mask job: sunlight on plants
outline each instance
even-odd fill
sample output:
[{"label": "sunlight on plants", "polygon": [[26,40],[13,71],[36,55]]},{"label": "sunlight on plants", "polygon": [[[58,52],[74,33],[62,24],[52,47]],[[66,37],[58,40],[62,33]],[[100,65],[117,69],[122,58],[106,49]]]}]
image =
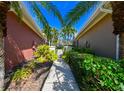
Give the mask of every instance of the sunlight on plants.
[{"label": "sunlight on plants", "polygon": [[47,45],[39,45],[37,48],[36,52],[34,52],[34,55],[36,59],[36,61],[43,63],[46,62],[52,62],[58,59],[57,53],[56,55],[55,52],[49,49],[51,48]]},{"label": "sunlight on plants", "polygon": [[70,66],[78,83],[81,90],[124,90],[124,76],[123,72],[124,72],[123,64],[124,60],[116,61],[110,58],[100,57],[96,56],[92,54],[83,53],[75,50],[77,49],[63,53],[65,54],[62,57]]}]

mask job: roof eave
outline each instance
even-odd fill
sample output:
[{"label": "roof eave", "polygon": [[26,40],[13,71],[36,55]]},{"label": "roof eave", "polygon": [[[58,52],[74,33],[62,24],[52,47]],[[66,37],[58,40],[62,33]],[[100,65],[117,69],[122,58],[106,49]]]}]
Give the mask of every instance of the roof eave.
[{"label": "roof eave", "polygon": [[[111,10],[107,10],[106,8],[106,10],[101,7],[105,4],[106,4],[110,3],[105,1],[103,2],[102,2],[93,14],[90,18],[88,22],[86,24],[77,35],[75,39],[76,40],[77,40],[82,36],[82,32],[83,34],[87,32],[85,31],[84,31],[89,25],[96,17],[97,15],[103,12],[105,13],[98,19],[96,20],[98,21],[93,21],[95,22],[91,25],[94,26],[92,25],[97,24],[95,23],[99,21],[108,13],[112,13],[112,11]],[[90,25],[90,27],[91,27],[91,26]]]}]

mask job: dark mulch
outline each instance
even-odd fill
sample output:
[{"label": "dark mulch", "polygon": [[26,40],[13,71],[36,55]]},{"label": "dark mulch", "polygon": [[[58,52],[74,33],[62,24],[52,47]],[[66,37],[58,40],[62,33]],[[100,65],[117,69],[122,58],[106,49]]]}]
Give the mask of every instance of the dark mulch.
[{"label": "dark mulch", "polygon": [[[40,64],[42,63],[38,63],[36,68],[34,70],[33,74],[29,76],[30,77],[26,80],[25,80],[18,82],[14,82],[12,81],[12,77],[14,73],[19,66],[18,65],[16,69],[15,69],[10,73],[6,74],[5,81],[6,81],[5,84],[5,91],[38,91],[42,90],[43,85],[49,73],[49,70],[52,65],[52,64],[51,62],[48,62],[44,63]],[[23,64],[22,66],[24,66]]]}]

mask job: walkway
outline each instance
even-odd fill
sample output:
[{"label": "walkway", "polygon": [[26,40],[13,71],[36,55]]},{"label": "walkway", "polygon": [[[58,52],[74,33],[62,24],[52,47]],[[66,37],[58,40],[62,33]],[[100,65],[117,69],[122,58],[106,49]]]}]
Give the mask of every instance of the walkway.
[{"label": "walkway", "polygon": [[50,72],[48,76],[42,89],[44,91],[79,91],[79,89],[74,78],[70,68],[65,62],[62,62],[64,61],[60,58],[58,61],[54,62],[50,70]]}]

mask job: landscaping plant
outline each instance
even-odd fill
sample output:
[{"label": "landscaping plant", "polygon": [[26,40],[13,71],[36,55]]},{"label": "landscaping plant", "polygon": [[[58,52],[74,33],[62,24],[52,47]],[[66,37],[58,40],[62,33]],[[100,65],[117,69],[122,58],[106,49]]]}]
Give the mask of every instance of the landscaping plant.
[{"label": "landscaping plant", "polygon": [[29,76],[30,76],[32,72],[31,69],[27,68],[23,68],[21,69],[16,69],[18,70],[14,73],[13,80],[13,81],[17,81],[15,82],[29,78]]},{"label": "landscaping plant", "polygon": [[57,53],[56,55],[55,52],[51,50],[50,49],[48,45],[40,45],[36,48],[38,49],[34,52],[34,55],[36,59],[36,61],[43,63],[46,62],[52,62],[58,59]]},{"label": "landscaping plant", "polygon": [[25,67],[19,68],[17,69],[13,75],[12,80],[16,82],[20,81],[21,80],[27,80],[25,79],[29,78],[29,76],[33,73],[33,69],[36,67],[36,64],[34,60],[33,60],[29,62],[24,66]]},{"label": "landscaping plant", "polygon": [[92,49],[88,48],[79,48],[75,47],[72,49],[80,53],[84,53],[93,54],[93,53]]},{"label": "landscaping plant", "polygon": [[80,53],[76,51],[73,50],[65,53],[64,52],[63,58],[70,66],[78,83],[81,90],[124,90],[124,73],[123,75],[124,69],[122,63],[124,62],[123,60],[119,61],[119,62],[109,58],[95,56],[95,55],[83,53]]}]

